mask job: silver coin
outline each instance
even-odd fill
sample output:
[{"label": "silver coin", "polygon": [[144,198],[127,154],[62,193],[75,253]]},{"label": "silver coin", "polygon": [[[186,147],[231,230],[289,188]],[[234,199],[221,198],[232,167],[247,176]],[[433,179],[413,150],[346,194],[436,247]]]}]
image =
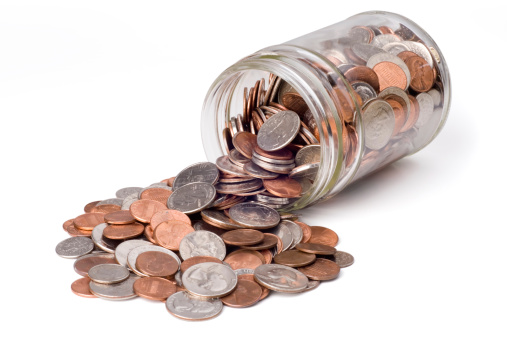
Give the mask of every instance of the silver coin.
[{"label": "silver coin", "polygon": [[180,243],[179,252],[183,260],[197,256],[211,256],[223,260],[226,255],[226,247],[221,237],[212,232],[206,231],[195,231],[184,236]]},{"label": "silver coin", "polygon": [[123,266],[128,267],[127,258],[130,251],[135,248],[139,246],[149,245],[153,245],[151,242],[143,240],[136,239],[134,240],[128,240],[123,242],[117,246],[114,253],[115,253],[115,258],[119,264]]},{"label": "silver coin", "polygon": [[290,93],[297,93],[297,91],[287,82],[283,80],[282,79],[280,87],[277,94],[277,102],[283,103],[282,99],[285,94]]},{"label": "silver coin", "polygon": [[237,121],[235,117],[231,117],[230,120],[230,128],[232,138],[238,131]]},{"label": "silver coin", "polygon": [[322,53],[325,57],[329,59],[332,63],[336,65],[343,64],[347,62],[347,59],[344,54],[335,49],[331,49],[323,52]]},{"label": "silver coin", "polygon": [[434,104],[435,107],[440,106],[440,105],[442,101],[442,96],[440,92],[436,89],[434,88],[430,90],[427,93],[432,97]]},{"label": "silver coin", "polygon": [[408,51],[409,50],[407,46],[402,42],[400,41],[395,41],[397,42],[392,42],[385,45],[382,48],[384,51],[397,56],[400,53],[404,51]]},{"label": "silver coin", "polygon": [[103,284],[110,284],[119,283],[129,278],[130,273],[127,268],[121,265],[117,264],[100,264],[92,267],[88,272],[88,276],[93,282]]},{"label": "silver coin", "polygon": [[381,48],[390,43],[396,42],[400,42],[401,38],[396,35],[392,34],[383,34],[374,37],[371,43],[374,46]]},{"label": "silver coin", "polygon": [[306,194],[311,188],[313,185],[312,181],[309,178],[305,177],[294,177],[292,178],[299,182],[302,188],[302,195]]},{"label": "silver coin", "polygon": [[305,292],[310,291],[316,288],[320,285],[320,281],[316,280],[309,280],[308,284],[306,289],[305,289],[300,292]]},{"label": "silver coin", "polygon": [[130,195],[135,194],[139,194],[140,191],[144,189],[140,187],[127,187],[121,189],[116,192],[116,197],[122,199],[123,199]]},{"label": "silver coin", "polygon": [[143,191],[148,189],[151,188],[160,188],[172,191],[173,190],[172,187],[168,186],[166,183],[162,182],[156,182],[149,185],[149,186],[143,189]]},{"label": "silver coin", "polygon": [[250,177],[241,167],[236,165],[232,162],[230,161],[228,156],[226,155],[221,157],[220,157],[216,160],[216,164],[220,171],[234,176],[243,177]]},{"label": "silver coin", "polygon": [[319,144],[319,142],[315,136],[306,128],[305,127],[301,127],[300,129],[300,133],[304,135],[310,142],[310,143],[315,145],[318,144]]},{"label": "silver coin", "polygon": [[166,307],[169,312],[176,317],[182,319],[194,321],[210,319],[216,317],[222,311],[223,303],[218,299],[201,299],[191,295],[184,291],[180,291],[170,296],[166,301]]},{"label": "silver coin", "polygon": [[213,203],[216,195],[216,191],[214,186],[208,183],[200,182],[188,184],[174,191],[167,200],[167,208],[180,211],[186,214],[192,214],[200,211],[206,208]]},{"label": "silver coin", "polygon": [[284,251],[288,250],[291,246],[293,242],[292,232],[290,230],[285,224],[279,224],[278,226],[267,231],[268,232],[273,234],[277,236],[281,239],[283,247],[282,246],[282,251]]},{"label": "silver coin", "polygon": [[[215,223],[224,228],[225,229],[237,229],[241,228],[240,226],[232,222],[232,220],[223,213],[223,212],[215,210],[206,209],[201,211],[201,215],[204,221],[205,220],[207,219],[211,221],[209,222]],[[199,230],[197,229],[196,229],[194,224],[194,229]]]},{"label": "silver coin", "polygon": [[208,162],[200,162],[187,167],[180,172],[175,178],[172,186],[174,190],[176,190],[181,187],[190,183],[201,182],[212,184],[215,184],[218,180],[219,176],[219,172],[217,167],[214,163]]},{"label": "silver coin", "polygon": [[103,237],[103,230],[109,225],[106,223],[101,223],[93,228],[91,236],[91,238],[95,245],[101,249],[109,253],[114,253],[116,248],[123,241],[113,240],[109,239],[105,237]]},{"label": "silver coin", "polygon": [[[124,198],[121,208],[121,210],[129,210],[131,204],[138,200],[139,200],[139,198],[140,192],[136,192]],[[140,190],[143,191],[144,189]]]},{"label": "silver coin", "polygon": [[293,169],[288,175],[291,178],[307,178],[311,180],[313,180],[316,176],[319,170],[320,166],[320,162],[316,163],[312,163],[304,164]]},{"label": "silver coin", "polygon": [[271,290],[280,292],[295,293],[303,291],[307,288],[309,280],[303,273],[293,268],[287,266],[276,264],[263,264],[256,268],[254,272],[254,278],[259,284]]},{"label": "silver coin", "polygon": [[280,216],[282,220],[288,220],[297,221],[299,217],[303,216],[301,214],[289,213],[281,213]]},{"label": "silver coin", "polygon": [[403,41],[402,43],[407,47],[409,51],[413,52],[421,57],[433,68],[433,60],[431,54],[431,53],[425,45],[419,42],[411,41]]},{"label": "silver coin", "polygon": [[336,264],[342,268],[348,267],[354,263],[354,258],[351,254],[341,251],[336,251],[334,255],[333,254],[333,259]]},{"label": "silver coin", "polygon": [[183,287],[182,279],[182,275],[181,270],[178,270],[174,276],[174,281],[175,281],[177,286]]},{"label": "silver coin", "polygon": [[242,167],[251,160],[240,153],[240,152],[235,149],[232,149],[230,152],[229,156],[229,160],[233,162],[236,165]]},{"label": "silver coin", "polygon": [[349,30],[348,34],[348,38],[354,42],[361,43],[369,43],[371,38],[371,36],[367,29],[365,29],[361,27],[354,27]]},{"label": "silver coin", "polygon": [[293,248],[298,244],[300,243],[303,237],[303,233],[302,228],[292,221],[288,220],[282,220],[280,224],[280,225],[284,225],[290,230],[293,240],[290,246],[289,245],[289,250]]},{"label": "silver coin", "polygon": [[365,62],[372,56],[376,54],[384,51],[383,49],[373,45],[369,44],[356,44],[351,47],[351,48],[354,54]]},{"label": "silver coin", "polygon": [[260,167],[254,163],[250,161],[244,165],[244,170],[250,175],[257,178],[264,179],[273,179],[278,178],[279,174],[268,171]]},{"label": "silver coin", "polygon": [[259,188],[259,189],[247,192],[243,192],[239,193],[240,192],[233,193],[237,196],[253,196],[258,194],[261,193],[265,192],[267,190],[263,187]]},{"label": "silver coin", "polygon": [[56,247],[56,252],[60,257],[67,258],[77,258],[84,255],[91,253],[94,249],[94,243],[90,238],[86,237],[72,237],[64,240],[59,243]]},{"label": "silver coin", "polygon": [[363,105],[373,99],[377,97],[377,94],[375,90],[370,84],[363,82],[356,82],[352,84],[352,87],[361,98]]},{"label": "silver coin", "polygon": [[433,113],[434,107],[435,106],[431,95],[427,93],[421,93],[416,96],[416,100],[418,101],[420,110],[419,111],[419,115],[418,119],[415,124],[415,127],[420,128],[427,123],[430,119]]},{"label": "silver coin", "polygon": [[243,123],[241,114],[238,114],[236,120],[237,122],[238,132],[240,132],[244,131]]},{"label": "silver coin", "polygon": [[193,226],[195,231],[200,231],[200,230],[213,232],[219,236],[228,231],[213,225],[200,220],[193,224]]},{"label": "silver coin", "polygon": [[321,150],[321,149],[320,145],[309,145],[302,148],[296,153],[295,160],[296,166],[300,166],[304,164],[319,162],[320,162]]},{"label": "silver coin", "polygon": [[123,202],[123,198],[109,198],[111,199],[106,199],[99,202],[96,206],[102,205],[109,204],[117,205],[121,207]]},{"label": "silver coin", "polygon": [[407,118],[407,121],[410,116],[411,104],[410,100],[406,92],[401,89],[397,87],[388,87],[379,93],[378,98],[386,99],[386,98],[390,97],[395,96],[402,99],[403,100],[406,107],[407,113],[406,120]]},{"label": "silver coin", "polygon": [[217,192],[224,194],[234,194],[252,191],[259,189],[263,186],[262,180],[258,179],[254,179],[246,182],[236,183],[218,183],[215,187]]},{"label": "silver coin", "polygon": [[258,159],[256,156],[252,157],[251,161],[255,164],[266,170],[282,174],[287,174],[295,167],[295,163],[294,162],[290,164],[282,165],[269,163]]},{"label": "silver coin", "polygon": [[282,209],[285,205],[269,203],[260,201],[252,201],[252,203],[253,203],[268,207],[276,210],[277,209]]},{"label": "silver coin", "polygon": [[229,217],[235,222],[247,228],[260,229],[266,229],[274,227],[278,225],[280,221],[280,217],[277,211],[273,209],[256,203],[248,202],[234,205],[229,210]]},{"label": "silver coin", "polygon": [[266,151],[273,151],[281,149],[288,145],[295,138],[299,131],[300,125],[300,118],[295,112],[287,110],[288,111],[282,111],[274,115],[263,124],[259,130],[257,141],[259,147]]},{"label": "silver coin", "polygon": [[[233,177],[231,178],[220,178],[219,181],[221,183],[241,183],[251,181],[257,179],[254,177],[248,177],[250,178],[242,177]],[[215,199],[215,202],[212,204],[214,205],[216,201]]]},{"label": "silver coin", "polygon": [[260,194],[255,196],[254,195],[254,200],[255,200],[268,203],[284,205],[285,204],[289,204],[290,202],[288,198],[277,197],[262,195],[264,194]]},{"label": "silver coin", "polygon": [[367,66],[373,69],[375,65],[381,62],[390,62],[395,64],[402,69],[406,77],[407,81],[406,87],[402,89],[406,90],[410,84],[411,78],[410,72],[408,67],[402,59],[396,56],[386,52],[382,52],[374,55],[367,61]]},{"label": "silver coin", "polygon": [[196,264],[188,268],[182,275],[182,283],[189,293],[202,298],[211,298],[224,297],[233,291],[237,284],[237,276],[231,268],[221,263],[207,262]]},{"label": "silver coin", "polygon": [[342,64],[337,67],[339,71],[343,74],[350,69],[355,67],[355,64],[351,63],[345,63],[343,64]]},{"label": "silver coin", "polygon": [[234,270],[234,271],[238,277],[239,276],[247,274],[254,274],[254,270],[253,269],[245,268],[242,268],[238,269]]},{"label": "silver coin", "polygon": [[90,292],[96,296],[103,299],[110,300],[125,300],[137,297],[134,291],[133,286],[134,282],[141,277],[139,277],[133,274],[130,274],[129,278],[124,281],[120,283],[110,284],[104,284],[96,283],[92,281],[89,284]]},{"label": "silver coin", "polygon": [[178,267],[181,263],[181,260],[175,253],[168,249],[161,247],[157,245],[151,245],[147,244],[149,245],[144,245],[138,246],[129,251],[127,258],[127,265],[129,269],[137,275],[142,277],[146,277],[147,275],[141,272],[137,268],[136,263],[138,256],[142,253],[150,251],[155,251],[165,253],[173,257],[178,263]]},{"label": "silver coin", "polygon": [[363,119],[365,144],[369,149],[376,150],[380,149],[387,144],[394,130],[395,122],[395,116],[392,108],[386,101],[375,99],[368,104],[363,111],[362,115]]},{"label": "silver coin", "polygon": [[260,160],[264,161],[262,162],[267,162],[271,164],[282,165],[289,165],[294,163],[294,158],[289,159],[287,160],[283,160],[273,159],[259,155],[254,149],[253,153],[253,157],[255,157]]}]

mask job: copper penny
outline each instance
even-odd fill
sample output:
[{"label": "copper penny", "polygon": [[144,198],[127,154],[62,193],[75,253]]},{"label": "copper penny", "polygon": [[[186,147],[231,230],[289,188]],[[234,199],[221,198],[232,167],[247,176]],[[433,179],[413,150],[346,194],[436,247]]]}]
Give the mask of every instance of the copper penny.
[{"label": "copper penny", "polygon": [[403,106],[400,102],[391,98],[386,98],[385,101],[392,107],[395,117],[395,126],[392,135],[394,135],[398,134],[401,129],[405,124],[407,119],[407,116],[406,111]]},{"label": "copper penny", "polygon": [[289,92],[283,95],[281,99],[284,106],[289,110],[291,110],[295,112],[299,115],[301,116],[308,110],[308,106],[304,100],[299,93]]},{"label": "copper penny", "polygon": [[275,247],[277,244],[279,239],[276,235],[268,233],[263,233],[264,236],[262,241],[254,245],[242,246],[241,247],[241,248],[253,250],[260,250],[269,249]]},{"label": "copper penny", "polygon": [[74,264],[74,268],[75,272],[82,276],[87,277],[88,275],[88,271],[94,266],[101,264],[118,264],[113,254],[90,254],[77,259]]},{"label": "copper penny", "polygon": [[300,267],[308,265],[313,263],[316,259],[316,255],[314,254],[304,252],[296,250],[288,250],[278,254],[274,256],[274,261],[275,263],[292,267]]},{"label": "copper penny", "polygon": [[103,236],[110,239],[115,240],[122,240],[131,239],[140,236],[144,231],[144,225],[136,222],[131,224],[123,225],[109,225],[103,229]]},{"label": "copper penny", "polygon": [[398,55],[397,56],[405,62],[411,57],[416,56],[418,56],[419,55],[415,53],[410,51],[405,51],[398,53]]},{"label": "copper penny", "polygon": [[73,293],[81,297],[90,298],[97,298],[96,296],[91,293],[89,288],[89,284],[91,281],[88,277],[84,277],[74,281],[71,285],[71,289]]},{"label": "copper penny", "polygon": [[85,214],[86,213],[92,212],[90,211],[101,201],[93,201],[95,202],[91,202],[85,205],[84,210]]},{"label": "copper penny", "polygon": [[404,132],[410,129],[414,126],[417,121],[419,117],[419,113],[420,109],[419,103],[415,97],[411,95],[407,95],[410,101],[410,113],[408,118],[404,125],[400,131],[400,132]]},{"label": "copper penny", "polygon": [[302,243],[306,243],[310,240],[312,233],[311,227],[309,226],[305,223],[298,221],[293,221],[302,229],[303,233]]},{"label": "copper penny", "polygon": [[71,220],[68,220],[63,223],[63,227],[64,231],[69,231],[67,230],[69,226],[73,225],[73,223],[74,219],[69,219]]},{"label": "copper penny", "polygon": [[177,261],[167,253],[156,251],[147,251],[140,254],[137,258],[135,263],[138,270],[143,273],[149,276],[154,277],[167,277],[172,276],[179,270],[179,265]]},{"label": "copper penny", "polygon": [[344,76],[346,77],[349,82],[360,81],[365,82],[372,86],[378,94],[380,88],[379,79],[377,74],[370,68],[366,66],[355,66],[345,72]]},{"label": "copper penny", "polygon": [[411,78],[410,84],[410,88],[418,92],[426,92],[430,90],[433,86],[434,82],[433,69],[426,60],[419,56],[413,56],[408,58],[405,62],[410,72]]},{"label": "copper penny", "polygon": [[167,221],[175,220],[182,221],[189,224],[190,225],[192,224],[190,218],[185,214],[178,210],[166,209],[167,210],[163,210],[159,211],[153,215],[150,221],[150,224],[153,230],[161,223]]},{"label": "copper penny", "polygon": [[177,289],[175,284],[166,279],[158,277],[144,277],[135,281],[133,285],[134,292],[140,297],[152,300],[165,301],[168,297],[177,292]]},{"label": "copper penny", "polygon": [[94,230],[92,229],[99,224],[104,223],[104,214],[100,213],[86,213],[75,218],[73,222],[73,224],[76,228],[80,230],[90,231]]},{"label": "copper penny", "polygon": [[173,185],[173,183],[175,179],[175,177],[172,177],[166,180],[167,181],[166,184],[170,187],[174,186]]},{"label": "copper penny", "polygon": [[321,255],[332,255],[337,251],[334,247],[326,245],[315,243],[298,243],[295,248],[300,251],[308,253],[316,254]]},{"label": "copper penny", "polygon": [[254,149],[254,150],[257,154],[262,156],[265,157],[276,160],[289,160],[293,158],[293,155],[291,151],[285,148],[275,151],[266,151],[262,149],[258,146],[257,145]]},{"label": "copper penny", "polygon": [[271,264],[273,257],[271,250],[265,249],[257,251],[264,256],[265,263],[263,264]]},{"label": "copper penny", "polygon": [[109,213],[104,216],[104,220],[108,223],[111,224],[120,225],[134,223],[135,219],[131,214],[129,210],[121,210],[115,212]]},{"label": "copper penny", "polygon": [[146,225],[144,231],[144,235],[151,243],[156,244],[157,244],[153,236],[153,230],[151,226],[150,225]]},{"label": "copper penny", "polygon": [[340,267],[334,262],[326,259],[321,258],[317,258],[313,264],[304,267],[298,268],[299,271],[306,275],[309,279],[323,281],[330,280],[338,277],[340,271]]},{"label": "copper penny", "polygon": [[187,259],[182,262],[180,268],[181,273],[183,274],[187,269],[196,264],[208,262],[221,263],[223,262],[219,259],[214,257],[208,256],[195,256]]},{"label": "copper penny", "polygon": [[386,26],[382,26],[378,27],[378,28],[382,34],[391,34],[395,35],[395,33],[390,27]]},{"label": "copper penny", "polygon": [[166,205],[165,205],[160,202],[147,199],[142,199],[132,203],[129,209],[133,217],[137,220],[143,223],[149,223],[153,215],[159,211],[168,209]]},{"label": "copper penny", "polygon": [[251,281],[256,283],[260,286],[262,290],[262,294],[259,300],[263,300],[264,299],[269,295],[270,291],[270,290],[262,286],[256,282],[253,274],[245,274],[237,276],[238,280],[244,280]]},{"label": "copper penny", "polygon": [[235,149],[241,153],[244,156],[250,159],[252,158],[253,149],[257,146],[257,136],[251,133],[246,131],[241,131],[243,132],[236,133],[233,138],[233,142]]},{"label": "copper penny", "polygon": [[76,228],[74,224],[71,224],[67,229],[68,234],[73,237],[83,236],[84,237],[91,237],[92,231],[85,230],[81,230],[77,228]]},{"label": "copper penny", "polygon": [[172,191],[167,189],[154,187],[155,188],[150,188],[143,191],[140,196],[140,199],[147,200],[151,200],[159,202],[165,205],[167,204],[167,201],[169,197],[172,193]]},{"label": "copper penny", "polygon": [[402,68],[396,64],[388,61],[380,62],[373,67],[373,69],[378,76],[380,88],[378,89],[381,91],[388,87],[397,87],[403,90],[407,89],[407,77],[404,72]]},{"label": "copper penny", "polygon": [[311,226],[312,235],[308,243],[313,243],[322,244],[334,247],[338,244],[338,239],[339,241],[338,235],[332,230],[331,229],[319,226]]},{"label": "copper penny", "polygon": [[232,307],[237,308],[241,308],[250,306],[258,302],[263,294],[261,286],[257,283],[249,280],[242,279],[238,279],[236,287],[233,292],[226,296],[221,298],[222,304]]},{"label": "copper penny", "polygon": [[90,212],[93,213],[101,213],[105,214],[121,210],[121,208],[119,205],[111,204],[101,204],[103,205],[98,205],[92,208]]},{"label": "copper penny", "polygon": [[254,245],[259,243],[263,241],[264,237],[263,233],[257,230],[249,229],[238,229],[236,230],[232,230],[225,233],[221,236],[222,239],[226,244],[239,246],[244,245]]},{"label": "copper penny", "polygon": [[[224,262],[228,263],[234,271],[235,270],[245,268],[251,269],[255,270],[255,268],[263,264],[264,256],[255,251],[251,250],[240,249],[231,253],[225,257]],[[261,257],[257,256],[260,255]]]},{"label": "copper penny", "polygon": [[291,178],[287,177],[280,177],[275,179],[269,180],[263,180],[263,184],[267,191],[274,195],[279,197],[290,198],[300,197],[302,192],[302,188],[299,182]]},{"label": "copper penny", "polygon": [[184,236],[191,232],[195,231],[190,225],[185,222],[174,220],[171,221],[166,221],[159,224],[154,231],[154,237],[156,242],[161,246],[171,250],[179,250],[179,245]]}]

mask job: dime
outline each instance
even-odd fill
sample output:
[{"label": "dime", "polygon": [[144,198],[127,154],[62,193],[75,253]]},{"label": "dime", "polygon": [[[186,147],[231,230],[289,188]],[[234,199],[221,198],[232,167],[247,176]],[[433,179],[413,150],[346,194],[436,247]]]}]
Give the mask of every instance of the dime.
[{"label": "dime", "polygon": [[129,240],[124,242],[123,242],[117,246],[114,253],[115,253],[115,257],[117,262],[121,265],[125,266],[126,267],[128,266],[127,259],[129,252],[133,249],[139,246],[151,245],[153,244],[149,242],[144,240]]},{"label": "dime", "polygon": [[189,268],[192,266],[200,263],[211,262],[222,264],[222,260],[215,257],[207,256],[194,256],[182,261],[180,269],[181,273],[183,273]]},{"label": "dime", "polygon": [[185,214],[180,211],[176,210],[166,209],[167,210],[163,210],[159,211],[153,215],[150,221],[150,226],[151,226],[153,230],[161,223],[167,221],[177,220],[180,221],[187,223],[191,226],[191,221],[189,217]]},{"label": "dime", "polygon": [[346,71],[344,75],[349,82],[353,82],[360,81],[369,84],[373,88],[375,92],[379,92],[380,87],[379,78],[376,72],[372,70],[372,68],[365,66],[356,66]]},{"label": "dime", "polygon": [[261,242],[254,245],[241,245],[240,248],[252,250],[263,250],[272,248],[276,246],[278,242],[278,237],[275,235],[268,233],[264,233],[263,235],[263,239]]},{"label": "dime", "polygon": [[294,247],[298,250],[304,252],[322,255],[332,255],[336,253],[337,252],[335,248],[331,246],[315,243],[299,243]]},{"label": "dime", "polygon": [[316,260],[316,254],[306,253],[301,251],[295,250],[288,250],[274,256],[275,263],[291,267],[300,267],[305,266],[311,264]]},{"label": "dime", "polygon": [[121,265],[117,264],[100,264],[93,267],[88,271],[88,275],[91,280],[96,283],[106,284],[110,284],[119,283],[128,279],[130,274],[127,268]]},{"label": "dime", "polygon": [[90,238],[86,237],[72,237],[64,240],[59,243],[56,247],[56,252],[60,257],[67,258],[77,258],[84,255],[88,254],[93,251],[94,247],[94,243]]},{"label": "dime", "polygon": [[391,106],[385,101],[376,99],[371,101],[365,108],[363,111],[363,122],[365,133],[365,145],[370,149],[377,150],[383,148],[388,143],[390,138],[393,133],[395,125],[395,119],[394,112]]},{"label": "dime", "polygon": [[280,224],[285,226],[290,230],[292,237],[293,240],[289,248],[290,249],[294,248],[294,247],[302,241],[303,236],[303,232],[300,226],[293,222],[289,220],[282,220]]},{"label": "dime", "polygon": [[353,264],[354,262],[354,258],[351,254],[341,251],[336,251],[334,254],[334,261],[340,268],[344,268],[349,266]]},{"label": "dime", "polygon": [[306,164],[320,162],[321,150],[320,145],[309,145],[300,149],[297,153],[295,157],[295,160],[296,166],[300,166],[304,164]]},{"label": "dime", "polygon": [[265,259],[263,255],[258,252],[253,250],[244,249],[240,249],[231,253],[225,257],[224,262],[229,264],[232,269],[236,270],[242,268],[254,269],[260,265],[265,264]]},{"label": "dime", "polygon": [[236,165],[230,161],[227,155],[220,157],[216,160],[216,164],[219,170],[224,173],[239,177],[250,177],[241,167]]},{"label": "dime", "polygon": [[262,180],[258,179],[254,179],[246,182],[236,183],[219,183],[215,186],[217,193],[228,194],[235,194],[249,192],[257,190],[262,187]]},{"label": "dime", "polygon": [[280,221],[280,217],[277,211],[269,207],[254,203],[248,202],[234,205],[229,210],[232,221],[247,228],[260,229],[265,229],[275,227]]},{"label": "dime", "polygon": [[212,184],[214,184],[218,181],[219,173],[217,166],[215,164],[208,162],[200,162],[192,165],[182,170],[176,177],[173,183],[173,188],[176,190],[181,187],[190,183],[202,182]]},{"label": "dime", "polygon": [[240,152],[245,157],[251,159],[253,150],[257,144],[257,136],[251,133],[246,131],[242,131],[234,135],[233,139],[233,143],[236,150]]},{"label": "dime", "polygon": [[133,285],[137,279],[141,278],[132,274],[131,274],[129,278],[121,283],[109,284],[104,284],[96,283],[92,281],[89,284],[89,288],[92,294],[100,298],[110,300],[125,300],[133,298],[137,296],[133,289]]},{"label": "dime", "polygon": [[86,213],[75,218],[73,222],[73,224],[77,229],[90,231],[94,230],[92,229],[99,224],[104,222],[104,214],[100,213]]},{"label": "dime", "polygon": [[144,189],[140,187],[127,187],[121,189],[116,192],[116,197],[120,199],[124,199],[129,196],[134,194],[138,194]]},{"label": "dime", "polygon": [[204,263],[200,263],[192,266],[183,273],[182,278],[183,286],[193,295],[204,298],[213,298],[226,296],[235,289],[237,282],[237,277],[232,269],[223,264],[208,262]]},{"label": "dime", "polygon": [[119,241],[112,240],[105,237],[103,237],[103,233],[104,229],[109,225],[106,223],[101,223],[95,227],[91,233],[91,238],[95,245],[101,249],[109,253],[114,253],[116,248],[121,242]]},{"label": "dime", "polygon": [[145,275],[153,277],[168,277],[173,276],[177,272],[179,268],[179,264],[177,260],[173,257],[165,252],[153,251],[146,251],[140,254],[139,254],[135,262],[137,270]]},{"label": "dime", "polygon": [[331,229],[319,226],[311,226],[312,235],[308,243],[313,243],[322,244],[334,247],[338,244],[338,239],[339,241],[338,235],[332,230]]},{"label": "dime", "polygon": [[91,293],[89,288],[89,284],[91,280],[87,277],[83,277],[75,281],[71,284],[71,289],[73,293],[79,296],[87,298],[97,298],[96,296]]},{"label": "dime", "polygon": [[236,289],[232,293],[220,299],[223,303],[223,304],[231,307],[240,308],[247,307],[253,305],[259,301],[261,297],[263,292],[261,286],[256,283],[257,282],[241,279],[237,283]]},{"label": "dime", "polygon": [[140,199],[145,200],[151,200],[159,202],[163,204],[165,206],[169,197],[173,192],[164,188],[155,187],[153,188],[144,189],[140,195]]},{"label": "dime", "polygon": [[180,243],[183,238],[188,234],[194,231],[192,227],[186,223],[181,221],[177,221],[168,221],[160,223],[156,228],[153,235],[156,242],[161,246],[168,249],[173,250],[179,250]]},{"label": "dime", "polygon": [[186,214],[190,214],[198,212],[206,208],[213,203],[216,195],[216,191],[214,186],[208,183],[199,182],[197,183],[191,183],[184,186],[175,191],[169,198],[167,202],[167,208],[178,210]]},{"label": "dime", "polygon": [[279,174],[268,171],[262,168],[254,163],[250,161],[244,165],[243,169],[250,175],[257,178],[264,179],[273,179],[278,178]]},{"label": "dime", "polygon": [[176,293],[177,289],[176,285],[172,283],[166,279],[158,277],[145,277],[136,280],[133,285],[133,289],[136,295],[146,299],[162,301],[166,301],[167,298]]},{"label": "dime", "polygon": [[221,311],[223,307],[223,303],[218,299],[202,299],[192,296],[186,292],[182,292],[180,291],[170,296],[166,302],[166,307],[169,312],[177,318],[194,321],[210,319],[216,317]]},{"label": "dime", "polygon": [[262,194],[260,194],[253,197],[256,201],[268,203],[284,205],[286,204],[290,204],[290,200],[287,198],[278,197],[270,196]]},{"label": "dime", "polygon": [[321,258],[317,258],[313,264],[298,268],[299,271],[306,275],[309,279],[322,281],[329,280],[336,278],[339,274],[340,268],[335,262],[325,259]]},{"label": "dime", "polygon": [[82,276],[87,277],[88,275],[88,271],[93,267],[97,265],[104,264],[115,264],[117,263],[115,259],[113,254],[107,253],[96,253],[94,254],[90,254],[83,256],[79,257],[74,263],[74,268],[75,272]]},{"label": "dime", "polygon": [[306,289],[308,284],[308,279],[304,274],[293,268],[277,264],[265,264],[267,265],[262,265],[256,268],[254,272],[254,278],[259,284],[273,291],[293,293],[302,291]]},{"label": "dime", "polygon": [[226,247],[223,240],[219,236],[212,232],[206,231],[195,231],[187,234],[181,241],[179,247],[179,252],[184,261],[185,260],[197,256],[208,256],[215,257],[221,260],[225,259],[226,251]]},{"label": "dime", "polygon": [[143,199],[145,200],[139,200],[132,203],[129,210],[133,217],[140,222],[145,223],[149,223],[153,215],[159,211],[167,209],[165,205],[159,202],[151,200]]},{"label": "dime", "polygon": [[351,84],[351,85],[354,90],[360,97],[363,103],[363,105],[369,101],[377,97],[377,94],[375,90],[372,86],[365,82],[360,82],[358,81]]},{"label": "dime", "polygon": [[121,210],[104,215],[103,219],[108,223],[111,224],[120,224],[118,225],[134,223],[135,219],[128,210]]},{"label": "dime", "polygon": [[103,237],[113,240],[125,240],[134,238],[139,236],[143,234],[144,230],[144,225],[137,222],[133,224],[119,225],[109,225],[103,229]]},{"label": "dime", "polygon": [[257,230],[249,229],[239,229],[230,231],[224,233],[221,237],[226,244],[239,246],[243,246],[254,245],[259,243],[263,241],[264,237],[263,233]]},{"label": "dime", "polygon": [[[310,180],[314,180],[320,168],[320,162],[316,163],[312,163],[304,164],[295,168],[288,174],[289,178],[296,180],[297,179],[301,179],[306,178]],[[303,191],[302,186],[301,189]]]},{"label": "dime", "polygon": [[276,114],[269,119],[263,124],[258,133],[258,138],[257,142],[260,148],[266,151],[273,151],[281,149],[288,145],[296,136],[300,127],[300,118],[295,112],[287,110]]},{"label": "dime", "polygon": [[300,184],[295,180],[288,177],[278,177],[280,178],[269,180],[264,180],[263,183],[264,187],[272,194],[276,196],[287,198],[293,198],[301,196],[302,188]]},{"label": "dime", "polygon": [[247,163],[251,160],[250,159],[241,154],[238,150],[234,149],[232,149],[229,154],[229,160],[233,162],[236,165],[240,167],[242,167]]}]

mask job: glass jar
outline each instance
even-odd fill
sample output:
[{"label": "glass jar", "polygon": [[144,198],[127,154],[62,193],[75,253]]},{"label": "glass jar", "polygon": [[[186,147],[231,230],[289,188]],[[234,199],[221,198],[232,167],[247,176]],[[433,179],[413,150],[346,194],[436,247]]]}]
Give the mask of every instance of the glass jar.
[{"label": "glass jar", "polygon": [[[302,185],[307,185],[302,196],[282,209],[287,211],[302,208],[333,196],[351,183],[399,159],[417,152],[431,142],[443,127],[448,114],[451,98],[449,71],[441,51],[431,37],[415,23],[401,15],[373,10],[353,16],[343,21],[284,43],[263,49],[239,61],[223,72],[211,86],[204,103],[201,122],[202,140],[208,160],[213,162],[228,152],[228,136],[233,118],[245,110],[249,95],[245,88],[253,88],[260,79],[264,84],[281,77],[285,88],[281,103],[297,113],[320,145],[320,165],[316,175]],[[270,101],[265,90],[260,89],[262,101]]]}]

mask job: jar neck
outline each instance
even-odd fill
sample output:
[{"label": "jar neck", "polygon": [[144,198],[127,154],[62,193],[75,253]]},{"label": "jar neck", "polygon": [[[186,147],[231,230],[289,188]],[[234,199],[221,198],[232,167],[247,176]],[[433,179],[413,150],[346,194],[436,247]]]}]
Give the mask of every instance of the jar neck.
[{"label": "jar neck", "polygon": [[[341,74],[331,62],[321,55],[297,46],[287,45],[278,45],[264,49],[241,60],[223,72],[211,86],[204,102],[201,121],[202,140],[208,160],[212,161],[227,153],[223,133],[229,119],[240,112],[244,87],[251,87],[255,81],[263,77],[267,79],[270,73],[280,77],[294,88],[306,102],[315,119],[319,131],[321,150],[320,168],[310,189],[300,198],[284,210],[301,209],[334,194],[343,188],[352,178],[359,165],[362,152],[362,127],[360,121],[360,109],[352,90]],[[359,136],[358,150],[351,165],[346,168],[343,164],[343,118],[340,106],[344,98],[339,98],[335,91],[337,82],[341,82],[347,100],[352,106],[356,130]]]}]

